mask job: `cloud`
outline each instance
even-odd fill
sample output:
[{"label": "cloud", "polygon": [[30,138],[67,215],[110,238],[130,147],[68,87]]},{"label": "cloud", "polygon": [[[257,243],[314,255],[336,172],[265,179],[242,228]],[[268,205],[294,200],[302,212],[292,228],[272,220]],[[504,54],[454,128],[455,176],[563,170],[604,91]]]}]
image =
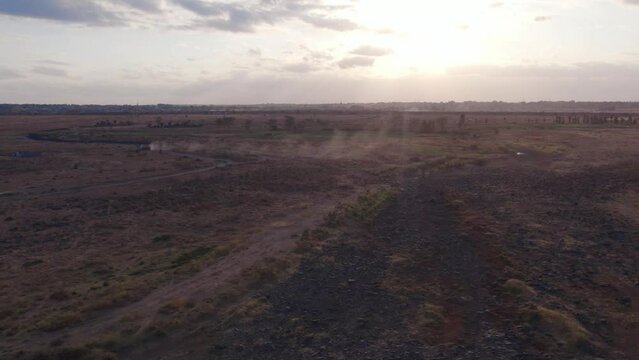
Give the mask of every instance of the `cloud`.
[{"label": "cloud", "polygon": [[538,16],[534,18],[535,23],[536,22],[543,22],[550,21],[552,18],[549,16]]},{"label": "cloud", "polygon": [[120,2],[137,9],[148,12],[161,12],[163,5],[163,0],[117,0]]},{"label": "cloud", "polygon": [[448,74],[453,76],[495,78],[519,78],[523,79],[536,78],[542,78],[554,80],[567,79],[632,79],[639,80],[639,65],[619,64],[599,62],[585,62],[568,65],[471,65],[454,67],[448,68]]},{"label": "cloud", "polygon": [[354,56],[356,57],[349,57],[345,58],[338,62],[338,66],[342,69],[347,69],[357,67],[368,67],[373,66],[375,62],[375,57]]},{"label": "cloud", "polygon": [[53,67],[45,66],[37,66],[32,69],[33,73],[49,76],[58,77],[68,77],[68,74],[66,70],[61,69]]},{"label": "cloud", "polygon": [[236,5],[216,3],[211,3],[199,0],[175,0],[175,3],[187,10],[188,10],[200,16],[216,16],[221,15],[237,7],[240,7],[240,5]]},{"label": "cloud", "polygon": [[372,57],[383,56],[389,54],[393,51],[392,50],[384,48],[375,47],[366,45],[364,45],[352,50],[350,53],[354,55],[367,56],[374,56]]},{"label": "cloud", "polygon": [[331,18],[325,16],[311,15],[305,15],[298,17],[303,21],[312,25],[316,27],[338,31],[349,31],[354,30],[358,28],[357,24],[347,19]]},{"label": "cloud", "polygon": [[639,5],[639,0],[623,0],[623,3],[631,5]]},{"label": "cloud", "polygon": [[258,48],[250,48],[248,51],[248,55],[255,57],[260,57],[262,54],[262,50]]},{"label": "cloud", "polygon": [[60,61],[51,59],[42,59],[44,60],[39,60],[38,63],[49,65],[58,66],[70,66],[70,64],[65,62]]},{"label": "cloud", "polygon": [[383,27],[385,28],[380,28],[374,29],[375,32],[380,34],[387,35],[394,34],[395,32],[395,30],[389,27]]},{"label": "cloud", "polygon": [[317,70],[319,69],[315,66],[311,64],[304,62],[299,62],[301,63],[296,63],[285,65],[281,68],[284,70],[289,72],[298,73],[307,73],[312,72]]},{"label": "cloud", "polygon": [[211,28],[223,31],[248,33],[255,32],[257,26],[265,24],[273,24],[274,20],[267,17],[261,14],[248,11],[244,9],[231,7],[222,14],[224,15],[203,19],[196,22],[194,28]]},{"label": "cloud", "polygon": [[129,26],[139,24],[146,25],[150,23],[159,27],[168,24],[173,28],[182,29],[213,29],[222,31],[248,33],[255,32],[259,27],[276,24],[291,20],[298,20],[318,28],[340,31],[348,31],[360,28],[357,24],[347,19],[335,16],[341,11],[351,8],[352,4],[348,2],[344,5],[327,5],[322,1],[288,0],[247,0],[240,2],[204,0],[0,0],[0,13],[11,16],[37,18],[69,23],[78,23],[91,26]]},{"label": "cloud", "polygon": [[0,80],[6,80],[23,78],[24,76],[20,73],[14,70],[3,67],[0,67]]},{"label": "cloud", "polygon": [[255,32],[258,27],[265,25],[272,25],[289,20],[299,20],[318,28],[328,29],[338,31],[348,31],[357,29],[358,25],[350,20],[334,17],[333,13],[350,7],[346,5],[342,6],[324,5],[321,1],[312,3],[296,0],[281,1],[271,0],[262,0],[258,2],[235,3],[208,2],[201,0],[172,0],[175,4],[196,15],[197,19],[187,28],[213,28],[218,30],[234,32]]},{"label": "cloud", "polygon": [[8,15],[52,20],[64,22],[79,23],[104,26],[105,25],[115,25],[122,24],[123,20],[114,13],[107,11],[104,7],[93,1],[44,0],[0,0],[0,13]]},{"label": "cloud", "polygon": [[322,62],[329,61],[333,59],[333,55],[327,52],[318,51],[306,49],[309,52],[304,56],[304,60],[306,61],[313,62]]}]

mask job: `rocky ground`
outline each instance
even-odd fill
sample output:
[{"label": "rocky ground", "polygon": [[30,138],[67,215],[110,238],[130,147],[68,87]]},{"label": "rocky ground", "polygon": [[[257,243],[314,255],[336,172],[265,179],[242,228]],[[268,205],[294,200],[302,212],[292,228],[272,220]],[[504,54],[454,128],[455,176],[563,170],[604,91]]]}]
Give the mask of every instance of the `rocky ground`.
[{"label": "rocky ground", "polygon": [[[516,166],[467,170],[402,180],[398,196],[372,219],[341,224],[340,230],[304,258],[296,272],[282,282],[253,293],[261,307],[257,315],[200,327],[190,340],[184,339],[182,355],[227,359],[565,359],[581,358],[632,359],[639,356],[638,348],[633,341],[639,334],[638,229],[629,219],[614,217],[601,206],[617,194],[634,187],[639,179],[639,166],[635,163],[622,163],[566,175],[553,174],[525,162]],[[201,342],[205,336],[208,347],[199,353],[193,341]]]}]

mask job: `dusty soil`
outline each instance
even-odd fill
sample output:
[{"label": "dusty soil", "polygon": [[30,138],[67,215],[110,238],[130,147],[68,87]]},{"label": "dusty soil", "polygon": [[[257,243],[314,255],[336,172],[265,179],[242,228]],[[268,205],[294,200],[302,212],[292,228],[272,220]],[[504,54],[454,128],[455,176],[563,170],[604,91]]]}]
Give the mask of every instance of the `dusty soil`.
[{"label": "dusty soil", "polygon": [[[639,256],[636,187],[639,177],[636,148],[639,132],[632,126],[574,126],[543,123],[545,115],[479,116],[462,128],[452,119],[447,130],[422,131],[413,113],[399,120],[395,114],[352,114],[299,115],[297,128],[288,128],[281,114],[238,114],[233,125],[224,125],[203,115],[198,129],[148,129],[140,117],[132,127],[95,128],[96,117],[14,117],[1,122],[1,155],[19,150],[40,152],[40,157],[0,156],[0,239],[2,276],[0,280],[0,354],[20,358],[157,358],[496,359],[589,358],[632,359],[639,356]],[[44,132],[64,138],[65,142],[28,140],[25,133]],[[386,191],[396,194],[373,207],[368,199]],[[269,119],[280,117],[279,129]],[[134,144],[150,144],[150,150]]]}]

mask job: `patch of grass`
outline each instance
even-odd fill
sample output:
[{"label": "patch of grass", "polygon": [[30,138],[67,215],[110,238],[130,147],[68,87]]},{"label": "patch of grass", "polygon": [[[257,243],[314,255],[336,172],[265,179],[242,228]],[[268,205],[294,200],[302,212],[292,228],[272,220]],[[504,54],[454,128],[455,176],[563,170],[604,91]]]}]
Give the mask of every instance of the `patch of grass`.
[{"label": "patch of grass", "polygon": [[510,144],[502,144],[497,147],[497,151],[498,153],[507,154],[512,154],[516,152],[517,151],[515,146]]},{"label": "patch of grass", "polygon": [[160,235],[153,238],[152,241],[154,243],[163,243],[168,241],[171,240],[172,237],[170,235],[166,234],[162,235]]},{"label": "patch of grass", "polygon": [[242,289],[235,288],[231,288],[217,294],[213,300],[213,305],[217,307],[223,307],[235,303],[242,295]]},{"label": "patch of grass", "polygon": [[533,297],[537,295],[536,291],[529,286],[524,282],[520,280],[514,279],[509,279],[504,283],[503,287],[506,292],[511,295],[517,297],[528,298]]},{"label": "patch of grass", "polygon": [[6,308],[4,309],[0,309],[0,320],[3,320],[13,315],[14,313],[15,312],[11,309]]},{"label": "patch of grass", "polygon": [[[97,337],[93,340],[86,344],[85,348],[90,349],[94,352],[103,352],[110,354],[109,350],[116,351],[127,347],[135,344],[136,340],[135,336],[131,330],[127,330],[123,332],[108,332]],[[139,328],[134,329],[138,330]]]},{"label": "patch of grass", "polygon": [[81,313],[76,311],[63,311],[65,312],[60,312],[39,321],[36,325],[36,329],[49,332],[59,330],[68,326],[78,321],[82,318]]},{"label": "patch of grass", "polygon": [[207,247],[198,247],[194,249],[183,253],[177,256],[172,262],[174,267],[178,267],[203,257],[209,254],[213,249]]},{"label": "patch of grass", "polygon": [[428,171],[461,169],[469,165],[480,166],[485,166],[488,162],[486,158],[482,157],[482,155],[470,155],[464,156],[449,155],[432,158],[415,164],[411,164],[403,167],[404,175],[408,176],[425,175]]},{"label": "patch of grass", "polygon": [[266,283],[272,283],[276,281],[278,277],[289,269],[293,264],[291,260],[287,259],[269,258],[262,265],[250,268],[242,272],[242,277],[248,289],[253,289]]},{"label": "patch of grass", "polygon": [[166,304],[159,309],[157,313],[164,315],[168,315],[176,313],[186,308],[193,308],[194,306],[193,302],[185,298],[181,298],[179,299],[175,299]]},{"label": "patch of grass", "polygon": [[592,352],[595,346],[591,339],[591,333],[586,330],[575,318],[562,312],[537,305],[533,305],[522,310],[525,321],[535,329],[534,340],[539,347],[550,348],[559,345],[569,351],[588,352]]},{"label": "patch of grass", "polygon": [[437,166],[438,168],[443,170],[460,169],[467,165],[467,161],[464,159],[462,159],[455,156],[448,156],[446,157],[445,157],[443,162],[442,162]]},{"label": "patch of grass", "polygon": [[539,152],[549,155],[561,155],[567,153],[568,149],[563,145],[555,143],[549,142],[544,142],[540,143],[536,142],[526,142],[526,147]]},{"label": "patch of grass", "polygon": [[40,259],[36,259],[34,260],[30,260],[23,263],[23,266],[29,268],[27,267],[32,267],[43,263],[44,261]]},{"label": "patch of grass", "polygon": [[220,245],[216,247],[215,246],[214,252],[216,257],[223,257],[228,255],[235,248],[236,244],[234,243],[225,243],[227,244]]},{"label": "patch of grass", "polygon": [[106,309],[126,302],[134,299],[146,290],[148,285],[143,283],[140,281],[124,281],[115,283],[109,287],[103,289],[96,293],[96,297],[81,308],[83,312]]},{"label": "patch of grass", "polygon": [[114,360],[118,359],[117,355],[104,349],[84,347],[64,347],[64,348],[48,351],[42,351],[30,354],[32,355],[27,358],[35,359],[60,360]]},{"label": "patch of grass", "polygon": [[155,321],[146,328],[146,334],[150,336],[157,337],[165,337],[170,331],[179,327],[183,325],[182,320],[175,318],[171,319],[165,320],[159,320]]},{"label": "patch of grass", "polygon": [[435,305],[429,303],[425,303],[420,306],[418,310],[415,318],[416,324],[419,328],[425,330],[429,329],[438,328],[442,326],[445,321],[445,317],[443,311],[443,307]]},{"label": "patch of grass", "polygon": [[473,165],[481,167],[485,166],[488,162],[486,159],[480,158],[475,158],[477,159],[472,159],[471,162]]},{"label": "patch of grass", "polygon": [[318,228],[313,230],[306,230],[302,233],[294,251],[299,254],[307,253],[312,251],[321,249],[321,246],[324,241],[330,237],[330,232],[323,228]]},{"label": "patch of grass", "polygon": [[357,200],[354,204],[343,206],[328,214],[325,219],[325,226],[334,228],[343,224],[345,220],[350,220],[362,223],[365,223],[373,219],[382,208],[396,196],[397,192],[392,188],[384,186],[376,189],[367,191],[365,194],[359,196]]},{"label": "patch of grass", "polygon": [[269,311],[272,305],[264,298],[250,298],[245,301],[241,303],[238,307],[234,309],[233,313],[233,317],[242,321],[246,321],[254,318]]}]

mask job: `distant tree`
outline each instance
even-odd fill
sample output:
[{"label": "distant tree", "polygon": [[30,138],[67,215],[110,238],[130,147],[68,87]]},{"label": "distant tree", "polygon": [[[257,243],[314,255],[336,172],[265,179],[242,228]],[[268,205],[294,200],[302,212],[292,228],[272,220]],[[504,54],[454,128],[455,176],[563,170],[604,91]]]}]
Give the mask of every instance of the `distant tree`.
[{"label": "distant tree", "polygon": [[444,132],[447,130],[448,117],[440,117],[436,119],[436,122],[439,129],[439,131]]},{"label": "distant tree", "polygon": [[466,114],[461,114],[460,117],[458,124],[459,129],[460,128],[463,128],[465,126],[466,118]]},{"label": "distant tree", "polygon": [[250,119],[246,119],[243,126],[245,130],[250,131],[252,127],[252,120]]},{"label": "distant tree", "polygon": [[224,117],[216,119],[216,124],[219,126],[228,127],[232,126],[235,120],[235,118],[234,117],[224,116]]},{"label": "distant tree", "polygon": [[278,130],[278,123],[277,119],[272,118],[267,120],[267,126],[271,129],[269,130],[274,131]]},{"label": "distant tree", "polygon": [[422,120],[419,130],[420,133],[428,133],[433,132],[433,125],[431,121]]},{"label": "distant tree", "polygon": [[285,118],[285,125],[284,125],[286,130],[291,131],[295,130],[296,126],[295,119],[293,116],[287,115]]}]

